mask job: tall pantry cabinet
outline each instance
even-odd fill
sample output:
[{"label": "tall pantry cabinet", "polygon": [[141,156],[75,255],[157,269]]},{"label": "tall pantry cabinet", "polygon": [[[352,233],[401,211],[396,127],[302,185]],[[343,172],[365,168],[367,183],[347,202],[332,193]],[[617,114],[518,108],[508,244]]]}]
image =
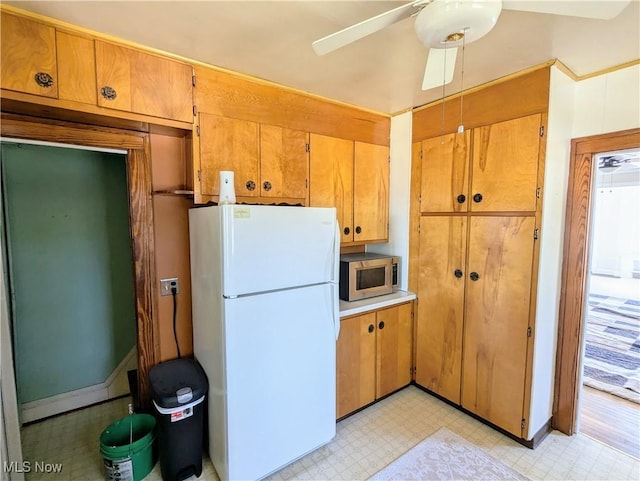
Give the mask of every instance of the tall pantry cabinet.
[{"label": "tall pantry cabinet", "polygon": [[527,438],[530,395],[532,337],[534,333],[535,287],[545,146],[546,113],[540,112],[468,128],[462,133],[445,133],[413,142],[414,160],[420,164],[418,238],[418,301],[416,329],[416,383],[518,438]]}]

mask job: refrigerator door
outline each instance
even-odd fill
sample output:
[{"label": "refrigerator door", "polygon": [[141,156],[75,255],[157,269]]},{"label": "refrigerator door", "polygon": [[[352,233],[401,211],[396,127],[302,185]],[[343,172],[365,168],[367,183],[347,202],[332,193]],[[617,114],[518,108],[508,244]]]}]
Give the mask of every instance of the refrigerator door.
[{"label": "refrigerator door", "polygon": [[211,429],[226,429],[228,436],[228,466],[216,467],[222,478],[238,480],[254,480],[262,478],[330,441],[335,436],[336,424],[335,338],[332,300],[334,293],[332,283],[224,300],[226,393],[226,406],[218,406],[213,409],[227,409],[227,426],[211,426]]},{"label": "refrigerator door", "polygon": [[212,209],[220,209],[223,274],[223,296],[230,297],[328,282],[337,282],[338,277],[336,260],[339,255],[339,238],[336,238],[337,227],[336,212],[334,208],[225,205]]}]

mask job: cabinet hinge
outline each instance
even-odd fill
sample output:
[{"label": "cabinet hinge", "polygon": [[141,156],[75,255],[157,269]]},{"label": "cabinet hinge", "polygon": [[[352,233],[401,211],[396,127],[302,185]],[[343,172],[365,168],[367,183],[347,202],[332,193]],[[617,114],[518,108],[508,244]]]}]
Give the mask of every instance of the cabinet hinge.
[{"label": "cabinet hinge", "polygon": [[391,162],[391,158],[389,155],[388,160],[389,164]]},{"label": "cabinet hinge", "polygon": [[195,87],[196,85],[196,78],[195,74],[193,75],[192,76],[192,86]]},{"label": "cabinet hinge", "polygon": [[421,204],[422,198],[421,194],[420,196],[419,194],[418,203]]},{"label": "cabinet hinge", "polygon": [[538,187],[536,189],[536,198],[540,199],[541,195],[541,189],[542,188]]},{"label": "cabinet hinge", "polygon": [[199,136],[200,136],[200,128],[198,124],[196,127],[196,135]]},{"label": "cabinet hinge", "polygon": [[197,178],[200,183],[201,180],[201,170],[198,170],[197,173]]},{"label": "cabinet hinge", "polygon": [[305,179],[305,189],[308,189],[308,179]]},{"label": "cabinet hinge", "polygon": [[539,228],[535,228],[534,231],[533,236],[534,240],[538,240],[539,238]]},{"label": "cabinet hinge", "polygon": [[525,427],[525,419],[524,417],[521,421],[521,429],[524,429]]},{"label": "cabinet hinge", "polygon": [[420,151],[419,153],[419,157],[422,161],[423,157],[423,151]]},{"label": "cabinet hinge", "polygon": [[418,224],[417,228],[417,232],[420,233],[421,232],[420,228],[420,224]]},{"label": "cabinet hinge", "polygon": [[532,330],[530,326],[527,329],[527,337],[531,337],[532,333]]},{"label": "cabinet hinge", "polygon": [[539,133],[540,137],[543,137],[544,136],[545,128],[546,127],[542,126],[541,125]]},{"label": "cabinet hinge", "polygon": [[197,116],[197,106],[195,105],[193,105],[193,115],[194,117]]},{"label": "cabinet hinge", "polygon": [[310,151],[310,145],[311,144],[307,143],[305,145],[305,150],[308,154]]}]

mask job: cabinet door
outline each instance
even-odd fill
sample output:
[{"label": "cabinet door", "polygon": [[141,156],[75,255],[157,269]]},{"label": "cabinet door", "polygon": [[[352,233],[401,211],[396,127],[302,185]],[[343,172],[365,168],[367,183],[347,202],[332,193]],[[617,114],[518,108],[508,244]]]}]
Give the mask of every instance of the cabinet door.
[{"label": "cabinet door", "polygon": [[421,209],[421,213],[435,212],[467,212],[469,203],[468,190],[470,143],[470,130],[462,134],[450,134],[435,138],[422,141]]},{"label": "cabinet door", "polygon": [[471,201],[471,210],[476,212],[499,211],[535,211],[539,155],[541,114],[529,116],[474,129]]},{"label": "cabinet door", "polygon": [[389,199],[389,147],[359,142],[355,142],[354,173],[354,193],[353,197],[354,221],[354,241],[365,242],[388,239]]},{"label": "cabinet door", "polygon": [[462,360],[462,334],[463,330],[467,220],[467,216],[426,216],[421,218],[420,228],[418,296],[419,300],[416,330],[416,383],[436,393],[457,404],[460,404],[460,391]]},{"label": "cabinet door", "polygon": [[58,84],[56,62],[55,28],[21,17],[2,12],[0,17],[1,23],[0,63],[3,67],[0,79],[0,86],[5,89],[48,97],[57,98],[58,94]]},{"label": "cabinet door", "polygon": [[534,217],[471,217],[470,221],[465,323],[464,333],[462,406],[494,424],[519,437],[523,436],[521,427],[525,387],[531,283],[535,221]]},{"label": "cabinet door", "polygon": [[352,141],[319,135],[310,134],[310,180],[309,185],[310,205],[318,207],[336,207],[338,221],[342,232],[341,243],[353,241],[353,159],[354,147]]},{"label": "cabinet door", "polygon": [[336,392],[337,396],[337,417],[339,418],[374,401],[376,392],[375,376],[376,335],[375,331],[376,315],[375,312],[344,319],[343,318],[336,348],[337,378]]},{"label": "cabinet door", "polygon": [[97,105],[96,70],[94,40],[63,32],[57,31],[56,36],[58,75],[60,79],[58,93],[59,99],[81,102],[93,105]]},{"label": "cabinet door", "polygon": [[219,196],[219,170],[234,171],[234,183],[236,196],[258,196],[260,191],[259,184],[259,146],[258,123],[228,118],[204,113],[199,113],[200,127],[200,146],[201,166],[200,179],[202,195]]},{"label": "cabinet door", "polygon": [[95,44],[96,54],[96,71],[99,106],[192,123],[193,119],[192,80],[192,68],[188,65],[136,50],[96,40]]},{"label": "cabinet door", "polygon": [[306,199],[309,159],[307,150],[308,136],[307,132],[268,125],[260,125],[260,146],[261,196],[266,197],[280,197]]},{"label": "cabinet door", "polygon": [[406,303],[401,305],[381,310],[376,313],[377,328],[376,343],[376,399],[395,391],[411,383],[412,353],[412,334],[413,330],[412,315],[412,303]]}]

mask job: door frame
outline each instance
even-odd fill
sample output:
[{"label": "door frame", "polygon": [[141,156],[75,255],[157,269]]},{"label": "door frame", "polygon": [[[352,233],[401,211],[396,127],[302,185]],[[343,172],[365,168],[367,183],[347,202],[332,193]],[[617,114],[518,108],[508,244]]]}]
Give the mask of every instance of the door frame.
[{"label": "door frame", "polygon": [[151,193],[152,189],[150,167],[151,163],[150,142],[148,133],[132,131],[2,113],[0,119],[0,133],[2,137],[104,148],[127,150],[126,163],[128,189],[129,217],[133,266],[136,315],[137,372],[138,410],[145,411],[150,409],[150,386],[148,378],[149,369],[156,364],[157,354],[157,345],[154,334],[157,330],[153,316],[153,301],[155,297],[155,278],[153,216]]},{"label": "door frame", "polygon": [[589,261],[592,197],[594,174],[593,162],[596,154],[620,150],[640,147],[640,128],[573,139],[571,143],[569,178],[567,198],[561,291],[556,360],[556,367],[552,424],[554,428],[568,435],[576,434],[578,415],[578,400],[581,388],[582,351],[584,328],[584,313],[588,274]]}]

